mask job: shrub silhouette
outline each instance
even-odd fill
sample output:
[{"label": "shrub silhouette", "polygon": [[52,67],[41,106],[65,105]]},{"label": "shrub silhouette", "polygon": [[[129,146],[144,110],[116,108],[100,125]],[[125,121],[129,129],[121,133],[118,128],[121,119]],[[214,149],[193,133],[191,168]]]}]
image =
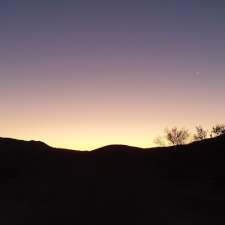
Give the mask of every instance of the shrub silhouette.
[{"label": "shrub silhouette", "polygon": [[160,136],[157,136],[153,141],[157,146],[161,146],[162,147],[166,146],[166,141],[165,143],[164,137]]},{"label": "shrub silhouette", "polygon": [[214,137],[215,137],[219,136],[223,134],[225,134],[225,124],[218,124],[214,126],[213,126],[211,131],[211,135],[209,136]]},{"label": "shrub silhouette", "polygon": [[211,131],[209,131],[205,129],[200,125],[196,126],[195,128],[196,130],[194,134],[193,134],[193,138],[189,139],[190,136],[192,136],[192,134],[187,130],[183,128],[182,129],[178,129],[176,126],[170,129],[165,129],[166,136],[157,136],[153,141],[156,145],[160,146],[173,145],[179,145],[188,144],[188,141],[192,141],[190,140],[196,141],[200,141],[206,139],[210,134],[210,138],[217,137],[222,135],[225,134],[225,124],[217,124],[212,127]]},{"label": "shrub silhouette", "polygon": [[182,145],[186,143],[189,136],[190,136],[189,131],[183,128],[179,129],[176,127],[175,127],[171,129],[167,129],[165,130],[166,134],[166,138],[169,143],[173,145]]},{"label": "shrub silhouette", "polygon": [[196,131],[196,132],[193,137],[194,141],[198,141],[206,139],[208,134],[208,131],[204,129],[200,124],[199,126],[197,126],[195,127]]}]

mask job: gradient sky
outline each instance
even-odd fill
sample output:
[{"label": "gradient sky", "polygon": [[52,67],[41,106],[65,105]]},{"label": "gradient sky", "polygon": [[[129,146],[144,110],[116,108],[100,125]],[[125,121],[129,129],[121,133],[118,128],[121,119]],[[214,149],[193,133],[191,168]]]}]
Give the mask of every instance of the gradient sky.
[{"label": "gradient sky", "polygon": [[154,137],[162,133],[165,127],[170,127],[175,125],[188,128],[201,124],[207,127],[215,123],[224,122],[225,114],[225,1],[219,0],[145,0],[128,1],[118,0],[111,1],[59,0],[19,0],[0,0],[0,136],[31,140],[29,139],[41,140],[53,146],[77,149],[92,149],[109,144],[126,144],[144,147],[153,145],[152,141]]}]

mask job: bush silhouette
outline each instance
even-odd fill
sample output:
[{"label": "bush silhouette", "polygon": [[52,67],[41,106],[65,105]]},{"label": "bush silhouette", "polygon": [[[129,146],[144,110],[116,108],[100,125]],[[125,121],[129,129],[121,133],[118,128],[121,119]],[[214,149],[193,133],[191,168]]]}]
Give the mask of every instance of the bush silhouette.
[{"label": "bush silhouette", "polygon": [[223,134],[225,134],[225,124],[218,124],[214,126],[213,125],[211,132],[211,137],[215,137],[219,136]]},{"label": "bush silhouette", "polygon": [[194,141],[198,141],[206,139],[208,134],[208,131],[204,129],[200,124],[199,126],[197,126],[195,127],[196,131],[196,132],[193,137]]},{"label": "bush silhouette", "polygon": [[158,146],[165,147],[166,145],[166,141],[165,143],[164,137],[160,136],[158,136],[152,141]]},{"label": "bush silhouette", "polygon": [[175,127],[171,129],[167,129],[165,130],[166,134],[166,138],[169,143],[173,145],[182,145],[186,143],[189,136],[190,136],[189,131],[183,128],[179,129],[176,127]]},{"label": "bush silhouette", "polygon": [[[173,145],[179,145],[188,144],[188,142],[192,140],[195,141],[200,141],[205,139],[209,137],[207,136],[210,136],[210,138],[217,137],[221,135],[225,134],[225,124],[216,124],[218,125],[214,125],[210,131],[209,131],[205,129],[200,125],[196,126],[195,129],[195,133],[192,135],[188,130],[183,128],[179,129],[176,126],[170,129],[165,129],[165,136],[157,136],[153,141],[156,145],[160,146]],[[193,136],[193,138],[189,139],[190,136]]]}]

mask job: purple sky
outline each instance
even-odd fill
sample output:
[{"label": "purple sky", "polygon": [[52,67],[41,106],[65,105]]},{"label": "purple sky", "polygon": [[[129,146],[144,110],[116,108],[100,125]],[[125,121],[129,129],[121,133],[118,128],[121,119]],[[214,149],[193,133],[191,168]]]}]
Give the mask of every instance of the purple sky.
[{"label": "purple sky", "polygon": [[0,4],[0,100],[1,104],[0,131],[0,136],[6,136],[25,139],[36,139],[45,141],[50,144],[56,146],[80,149],[90,149],[107,144],[118,143],[142,146],[151,146],[153,138],[162,132],[165,127],[174,125],[192,127],[200,123],[207,127],[215,123],[225,122],[225,2],[217,0],[208,0],[142,1],[77,1],[61,0],[30,1],[2,0]]}]

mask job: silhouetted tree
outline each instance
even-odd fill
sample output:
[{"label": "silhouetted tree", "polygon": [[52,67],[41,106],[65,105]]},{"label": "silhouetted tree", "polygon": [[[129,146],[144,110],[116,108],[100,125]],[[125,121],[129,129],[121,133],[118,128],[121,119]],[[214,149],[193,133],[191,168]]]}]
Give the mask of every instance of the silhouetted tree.
[{"label": "silhouetted tree", "polygon": [[183,128],[179,129],[176,127],[175,127],[171,129],[167,129],[165,130],[166,134],[166,138],[170,144],[175,145],[182,145],[186,143],[189,136],[190,136],[189,131]]},{"label": "silhouetted tree", "polygon": [[193,137],[194,140],[197,141],[203,140],[207,138],[208,133],[207,130],[206,130],[200,125],[195,127],[196,128],[196,132]]},{"label": "silhouetted tree", "polygon": [[225,124],[218,124],[214,126],[213,125],[211,132],[211,137],[215,137],[219,136],[223,134],[225,134]]}]

